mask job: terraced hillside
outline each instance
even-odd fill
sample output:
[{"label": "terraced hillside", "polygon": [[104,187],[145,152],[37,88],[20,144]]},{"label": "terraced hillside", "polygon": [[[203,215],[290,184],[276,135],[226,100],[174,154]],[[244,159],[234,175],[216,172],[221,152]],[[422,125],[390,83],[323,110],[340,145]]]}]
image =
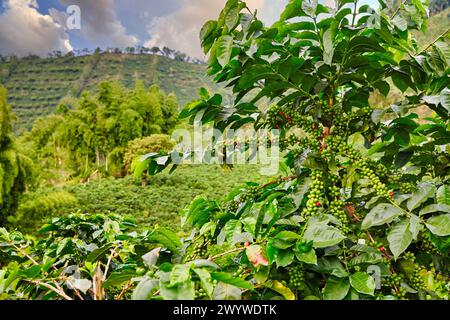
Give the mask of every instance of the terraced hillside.
[{"label": "terraced hillside", "polygon": [[70,56],[51,58],[42,58],[34,57],[0,63],[0,81],[8,90],[8,99],[18,117],[16,124],[16,133],[28,129],[36,118],[53,112],[61,99],[67,96],[77,96],[84,90],[92,90],[101,82],[105,80],[117,80],[129,87],[134,85],[137,80],[141,80],[147,85],[157,83],[167,92],[172,92],[176,94],[182,106],[196,96],[199,87],[203,86],[218,90],[204,75],[206,66],[176,61],[158,55],[133,55],[102,53],[89,56],[75,57]]}]

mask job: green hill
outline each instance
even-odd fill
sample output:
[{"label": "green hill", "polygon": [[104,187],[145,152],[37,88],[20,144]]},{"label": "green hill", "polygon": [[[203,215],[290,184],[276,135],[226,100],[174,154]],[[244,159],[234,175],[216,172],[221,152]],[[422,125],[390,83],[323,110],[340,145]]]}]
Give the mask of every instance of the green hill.
[{"label": "green hill", "polygon": [[0,81],[8,90],[8,100],[17,116],[16,131],[28,130],[36,118],[53,112],[61,99],[67,96],[77,96],[84,90],[92,90],[101,82],[105,80],[118,80],[128,87],[132,87],[137,80],[142,80],[146,85],[158,83],[165,92],[176,94],[181,105],[185,104],[195,97],[199,87],[204,86],[215,90],[219,89],[205,77],[206,66],[177,61],[159,55],[138,55],[103,53],[95,55],[77,57],[69,56],[46,58],[31,57],[5,62],[0,62]]}]

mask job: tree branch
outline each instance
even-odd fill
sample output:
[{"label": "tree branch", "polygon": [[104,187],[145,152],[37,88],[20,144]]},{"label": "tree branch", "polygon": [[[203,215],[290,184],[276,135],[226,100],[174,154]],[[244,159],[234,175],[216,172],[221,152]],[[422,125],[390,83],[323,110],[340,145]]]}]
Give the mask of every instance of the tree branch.
[{"label": "tree branch", "polygon": [[56,293],[60,296],[66,300],[73,300],[73,298],[72,298],[66,294],[62,288],[59,285],[55,284],[58,288],[56,288],[44,282],[42,282],[39,280],[34,280],[32,281],[26,280],[36,285],[45,287],[46,288]]}]

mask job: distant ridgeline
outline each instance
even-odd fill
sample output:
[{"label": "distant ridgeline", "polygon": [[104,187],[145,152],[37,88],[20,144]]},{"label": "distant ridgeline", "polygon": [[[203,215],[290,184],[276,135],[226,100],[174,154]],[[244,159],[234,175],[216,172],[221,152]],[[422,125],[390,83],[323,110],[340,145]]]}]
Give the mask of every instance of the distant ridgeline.
[{"label": "distant ridgeline", "polygon": [[206,66],[202,64],[177,61],[164,56],[151,54],[96,53],[91,55],[77,56],[69,55],[44,58],[33,56],[18,59],[14,57],[2,58],[0,62],[0,83],[8,89],[8,102],[12,107],[18,119],[15,124],[15,132],[18,133],[31,128],[33,121],[38,117],[53,113],[58,105],[62,98],[70,96],[78,97],[85,90],[92,91],[100,83],[106,80],[113,81],[118,81],[129,88],[133,87],[137,80],[143,81],[145,85],[158,84],[167,93],[175,93],[181,106],[185,104],[197,96],[198,89],[203,86],[216,91],[220,89],[206,78],[205,73]]}]

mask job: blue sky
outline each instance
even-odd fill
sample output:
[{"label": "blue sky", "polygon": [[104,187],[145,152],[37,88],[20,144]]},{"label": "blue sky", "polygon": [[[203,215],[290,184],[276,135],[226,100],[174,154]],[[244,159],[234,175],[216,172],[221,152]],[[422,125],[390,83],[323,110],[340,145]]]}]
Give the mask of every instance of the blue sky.
[{"label": "blue sky", "polygon": [[[123,47],[137,45],[154,46],[167,46],[187,53],[192,56],[200,57],[201,53],[198,37],[199,30],[203,23],[207,20],[216,18],[226,0],[0,0],[0,54],[8,54],[25,55],[31,53],[44,55],[54,50],[60,50],[65,52],[75,49],[87,48],[92,49],[98,46],[104,49],[108,47]],[[276,20],[288,0],[246,0],[250,8],[257,9],[262,20],[270,23]],[[65,28],[67,19],[66,8],[70,5],[78,5],[81,10],[81,30],[69,30]],[[374,2],[377,0],[364,0],[368,2]]]}]

